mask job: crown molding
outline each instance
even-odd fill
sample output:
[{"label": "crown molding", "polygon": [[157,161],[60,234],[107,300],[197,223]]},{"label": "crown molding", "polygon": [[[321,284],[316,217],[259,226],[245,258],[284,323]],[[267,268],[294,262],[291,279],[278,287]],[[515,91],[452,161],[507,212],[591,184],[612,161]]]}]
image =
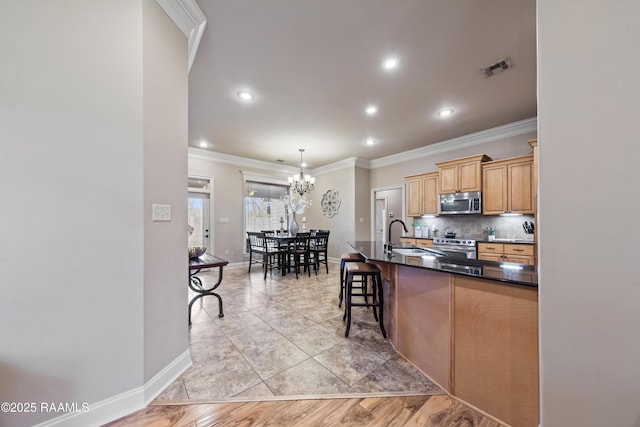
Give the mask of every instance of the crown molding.
[{"label": "crown molding", "polygon": [[299,169],[285,165],[253,159],[230,155],[196,148],[188,147],[188,157],[192,158],[219,162],[238,166],[242,167],[272,171],[279,174],[297,174]]},{"label": "crown molding", "polygon": [[463,148],[470,147],[494,141],[524,134],[532,132],[537,130],[537,117],[531,118],[488,129],[478,132],[447,140],[432,144],[419,148],[388,156],[372,160],[369,165],[371,169],[382,167],[417,159]]},{"label": "crown molding", "polygon": [[[313,169],[307,171],[313,175],[320,175],[347,168],[359,167],[367,169],[372,169],[405,162],[419,158],[482,144],[532,132],[537,130],[537,117],[520,121],[440,142],[416,149],[376,159],[370,161],[355,157],[348,158],[334,163]],[[225,154],[189,147],[187,155],[191,158],[207,160],[236,165],[241,167],[267,170],[276,173],[280,176],[283,172],[287,174],[296,174],[300,169],[284,165]]]},{"label": "crown molding", "polygon": [[[299,168],[263,161],[225,154],[191,147],[188,147],[188,157],[192,158],[219,162],[249,168],[265,170],[273,172],[279,176],[283,173],[287,174],[298,174]],[[328,165],[313,169],[307,169],[308,174],[319,175],[328,173],[333,171],[347,168],[360,167],[370,169],[369,161],[355,157],[351,157]]]},{"label": "crown molding", "polygon": [[243,176],[244,181],[249,181],[265,183],[288,186],[289,184],[287,176],[278,176],[262,174],[257,173],[250,171],[239,170]]},{"label": "crown molding", "polygon": [[313,175],[320,175],[332,172],[338,170],[348,168],[359,167],[369,169],[370,167],[370,162],[366,160],[355,157],[351,157],[331,164],[316,168],[310,171]]},{"label": "crown molding", "polygon": [[196,55],[201,38],[207,23],[206,17],[194,0],[156,0],[156,1],[188,39],[188,70],[190,70]]}]

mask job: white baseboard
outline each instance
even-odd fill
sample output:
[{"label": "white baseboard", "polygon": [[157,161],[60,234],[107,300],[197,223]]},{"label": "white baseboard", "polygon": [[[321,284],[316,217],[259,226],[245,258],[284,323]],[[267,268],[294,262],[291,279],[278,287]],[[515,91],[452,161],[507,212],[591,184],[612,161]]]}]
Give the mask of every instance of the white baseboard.
[{"label": "white baseboard", "polygon": [[187,349],[144,385],[109,398],[89,405],[89,410],[85,412],[70,413],[38,424],[33,427],[76,427],[99,426],[115,420],[145,407],[167,387],[191,366],[190,351]]}]

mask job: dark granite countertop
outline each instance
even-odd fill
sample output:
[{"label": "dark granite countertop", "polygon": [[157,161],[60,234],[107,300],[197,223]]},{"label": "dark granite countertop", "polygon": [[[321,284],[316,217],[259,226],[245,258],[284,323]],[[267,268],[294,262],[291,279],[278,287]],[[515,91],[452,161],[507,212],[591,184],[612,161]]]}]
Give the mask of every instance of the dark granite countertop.
[{"label": "dark granite countertop", "polygon": [[[500,243],[523,244],[531,244],[535,245],[536,243],[535,241],[520,239],[515,239],[497,238],[493,240],[489,240],[485,237],[481,238],[476,238],[470,237],[472,238],[462,237],[456,237],[456,239],[463,240],[475,240],[476,242],[491,243]],[[435,238],[446,238],[443,236],[417,237],[408,235],[403,237],[415,239],[428,240],[432,240]]]},{"label": "dark granite countertop", "polygon": [[447,256],[440,251],[418,247],[405,243],[393,243],[393,250],[389,256],[382,241],[351,241],[347,243],[368,260],[374,260],[417,268],[421,268],[449,273],[514,284],[534,287],[538,287],[537,267],[535,266],[503,262],[488,261],[454,257]]},{"label": "dark granite countertop", "polygon": [[537,242],[531,240],[517,239],[507,239],[497,238],[493,240],[489,240],[486,238],[482,238],[480,239],[474,239],[478,242],[489,243],[495,243],[516,244],[528,244],[535,245],[536,243]]}]

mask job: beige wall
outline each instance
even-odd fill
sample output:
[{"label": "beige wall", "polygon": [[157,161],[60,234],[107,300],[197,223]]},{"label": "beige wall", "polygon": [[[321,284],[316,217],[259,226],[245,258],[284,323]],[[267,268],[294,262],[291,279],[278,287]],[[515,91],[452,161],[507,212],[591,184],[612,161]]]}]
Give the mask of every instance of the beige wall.
[{"label": "beige wall", "polygon": [[371,240],[371,211],[372,207],[370,178],[371,170],[360,167],[355,167],[355,210],[353,219],[355,232],[354,235],[354,240]]},{"label": "beige wall", "polygon": [[[349,240],[353,240],[355,232],[356,201],[356,175],[353,167],[340,169],[323,175],[318,175],[316,188],[314,196],[313,214],[315,219],[321,226],[316,228],[322,228],[331,230],[329,242],[329,257],[338,258],[342,252],[346,251],[348,247],[346,243]],[[341,205],[337,214],[330,218],[322,214],[322,209],[321,204],[322,196],[328,189],[337,190],[341,198]]]},{"label": "beige wall", "polygon": [[640,56],[638,22],[640,3],[636,0],[596,1],[538,0],[538,74],[540,162],[539,233],[541,377],[542,426],[640,426],[640,338],[640,280],[637,265],[638,184],[640,180],[638,134]]},{"label": "beige wall", "polygon": [[[144,383],[149,380],[188,348],[187,321],[187,307],[186,302],[187,234],[186,226],[187,202],[188,78],[187,63],[187,39],[154,0],[144,0],[143,5],[143,111],[144,131],[143,146],[144,168],[144,332]],[[151,222],[153,203],[172,205],[172,222]]]},{"label": "beige wall", "polygon": [[[15,1],[0,14],[0,146],[0,323],[0,402],[42,402],[89,403],[89,412],[76,414],[57,425],[99,425],[144,406],[147,380],[168,366],[178,354],[186,352],[186,226],[184,221],[186,157],[185,100],[163,112],[152,102],[184,97],[186,74],[174,79],[186,69],[186,37],[182,42],[182,54],[175,31],[149,0],[113,0],[107,1]],[[65,414],[38,410],[30,413],[0,413],[1,426],[32,426]],[[148,223],[150,200],[174,205],[174,221],[163,225]],[[147,42],[154,46],[162,58],[162,74],[145,81],[148,56],[142,59]],[[157,136],[164,130],[171,130],[167,136]]]}]

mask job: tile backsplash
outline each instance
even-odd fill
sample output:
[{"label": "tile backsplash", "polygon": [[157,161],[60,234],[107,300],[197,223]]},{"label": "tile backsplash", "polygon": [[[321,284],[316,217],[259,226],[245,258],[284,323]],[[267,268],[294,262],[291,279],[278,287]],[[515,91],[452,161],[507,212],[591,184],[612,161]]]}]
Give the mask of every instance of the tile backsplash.
[{"label": "tile backsplash", "polygon": [[[408,222],[407,227],[414,223],[420,223],[421,227],[428,226],[430,230],[430,237],[444,237],[446,227],[450,227],[457,235],[456,237],[475,239],[487,239],[487,227],[494,227],[496,238],[509,239],[524,239],[526,235],[522,225],[526,221],[534,221],[533,215],[511,216],[504,217],[500,216],[464,215],[451,215],[431,218],[415,218],[413,222]],[[409,235],[413,236],[413,230],[410,229]],[[433,229],[434,225],[436,230],[434,234]]]}]

